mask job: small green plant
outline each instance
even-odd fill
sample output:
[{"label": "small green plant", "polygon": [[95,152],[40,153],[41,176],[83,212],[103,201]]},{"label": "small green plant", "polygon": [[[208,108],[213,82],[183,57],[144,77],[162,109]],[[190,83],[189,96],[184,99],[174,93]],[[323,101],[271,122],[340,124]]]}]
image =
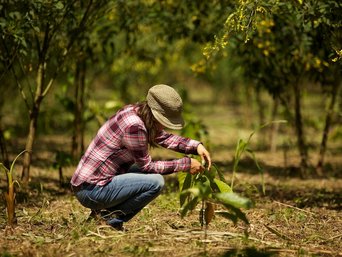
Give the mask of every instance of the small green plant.
[{"label": "small green plant", "polygon": [[12,163],[9,170],[3,163],[0,163],[0,169],[4,171],[6,173],[7,181],[7,192],[5,192],[6,207],[7,211],[8,225],[12,226],[16,224],[17,220],[16,221],[15,208],[15,195],[16,197],[14,185],[15,183],[19,184],[18,181],[13,179],[13,175],[14,167],[15,163],[17,160],[26,150],[25,150],[18,154]]},{"label": "small green plant", "polygon": [[284,120],[277,120],[279,121],[274,121],[266,123],[257,128],[257,129],[250,134],[247,140],[241,139],[239,139],[236,148],[234,156],[233,173],[231,183],[232,190],[234,186],[234,182],[239,163],[243,154],[246,153],[253,159],[257,168],[260,173],[262,182],[262,188],[264,195],[265,193],[264,178],[263,174],[263,170],[261,166],[259,164],[256,158],[254,151],[250,148],[249,149],[250,142],[254,134],[263,128],[273,123],[285,123],[288,121]]},{"label": "small green plant", "polygon": [[67,166],[69,166],[73,164],[73,159],[71,154],[61,151],[57,151],[55,155],[55,160],[53,164],[53,168],[58,169],[59,173],[59,182],[61,187],[64,185],[65,181],[63,174],[63,168]]},{"label": "small green plant", "polygon": [[181,216],[183,217],[190,211],[194,210],[199,203],[201,203],[201,209],[199,215],[199,220],[202,227],[205,225],[207,227],[211,221],[214,215],[214,205],[220,205],[225,207],[226,211],[220,213],[220,215],[236,223],[241,220],[247,224],[249,223],[245,213],[241,212],[241,208],[247,209],[251,208],[253,204],[252,201],[233,192],[231,188],[225,180],[222,173],[221,174],[214,164],[214,168],[210,170],[206,170],[202,173],[196,175],[192,175],[189,173],[179,173],[178,179],[181,193],[180,194]]},{"label": "small green plant", "polygon": [[239,163],[243,153],[248,153],[254,161],[262,177],[263,194],[265,191],[263,176],[263,171],[256,158],[254,153],[249,146],[251,139],[256,132],[272,123],[284,123],[284,120],[280,120],[267,123],[261,126],[256,130],[251,133],[247,140],[239,139],[235,152],[234,159],[232,180],[230,186],[222,174],[218,169],[216,165],[213,165],[213,169],[209,170],[207,169],[202,173],[194,175],[187,173],[179,173],[178,177],[180,190],[180,194],[181,216],[183,217],[190,211],[194,210],[199,203],[201,203],[201,207],[199,217],[200,223],[202,227],[209,224],[214,214],[214,205],[217,204],[223,206],[228,211],[220,212],[220,215],[236,223],[240,220],[247,224],[250,223],[249,222],[245,214],[241,209],[250,209],[253,205],[251,200],[238,194],[233,192],[234,182]]}]

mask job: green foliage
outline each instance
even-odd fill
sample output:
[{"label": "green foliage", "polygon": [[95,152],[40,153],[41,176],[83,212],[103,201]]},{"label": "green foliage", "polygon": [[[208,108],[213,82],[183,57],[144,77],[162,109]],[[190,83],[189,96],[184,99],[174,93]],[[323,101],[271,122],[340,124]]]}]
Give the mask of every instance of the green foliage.
[{"label": "green foliage", "polygon": [[62,169],[63,167],[70,166],[73,162],[73,160],[72,156],[68,153],[61,151],[56,151],[55,157],[55,161],[53,163],[53,168],[58,169]]},{"label": "green foliage", "polygon": [[205,172],[194,175],[182,172],[178,174],[179,187],[180,193],[180,206],[182,207],[181,214],[183,218],[189,211],[194,210],[199,203],[202,202],[202,208],[200,212],[200,221],[203,227],[203,224],[208,225],[208,223],[203,222],[209,214],[207,212],[208,208],[204,209],[204,205],[209,205],[206,203],[213,203],[221,205],[229,211],[224,212],[220,212],[220,215],[236,223],[241,220],[247,224],[249,223],[247,217],[240,209],[250,209],[253,205],[252,201],[233,192],[234,180],[242,154],[247,153],[252,157],[261,175],[262,180],[263,192],[265,195],[265,190],[263,176],[263,170],[260,165],[259,165],[254,153],[249,147],[250,142],[254,134],[261,129],[272,123],[285,123],[287,121],[276,121],[262,125],[256,130],[251,133],[247,140],[239,139],[236,148],[234,157],[233,174],[231,182],[231,186],[229,186],[223,175],[214,164],[211,170],[205,170]]},{"label": "green foliage", "polygon": [[8,187],[12,187],[14,184],[15,183],[19,183],[15,180],[13,180],[13,177],[14,167],[17,160],[22,154],[26,152],[26,150],[23,151],[17,155],[11,164],[10,169],[6,168],[3,164],[4,163],[0,163],[0,169],[4,171],[6,174]]},{"label": "green foliage", "polygon": [[251,140],[254,134],[260,130],[261,129],[271,124],[276,123],[285,123],[288,121],[282,120],[278,120],[280,121],[275,121],[267,123],[261,126],[254,131],[250,134],[247,140],[241,139],[239,139],[236,148],[234,157],[233,172],[231,184],[231,188],[233,189],[235,176],[238,168],[238,165],[240,161],[243,154],[246,153],[253,159],[257,168],[260,173],[261,176],[263,193],[265,194],[265,190],[263,174],[263,170],[261,166],[259,164],[253,151],[249,146]]},{"label": "green foliage", "polygon": [[252,207],[252,201],[235,193],[234,193],[230,187],[223,178],[223,174],[214,166],[214,169],[208,170],[202,173],[196,175],[192,175],[188,173],[179,173],[178,177],[180,190],[180,194],[181,216],[184,217],[189,211],[193,211],[200,202],[202,202],[202,207],[200,213],[200,221],[201,225],[208,225],[212,217],[214,212],[212,204],[221,205],[228,210],[224,212],[220,212],[220,215],[236,223],[241,220],[247,224],[249,223],[247,217],[240,209],[241,208],[248,209]]},{"label": "green foliage", "polygon": [[193,115],[186,114],[185,113],[184,118],[186,120],[186,124],[182,130],[181,132],[182,136],[187,136],[185,137],[196,139],[202,142],[206,145],[207,145],[208,137],[208,131],[206,125],[203,123],[204,122]]},{"label": "green foliage", "polygon": [[203,53],[209,63],[213,65],[214,57],[222,53],[224,57],[228,56],[244,69],[244,77],[256,87],[265,87],[272,95],[279,96],[283,94],[292,95],[287,88],[305,76],[322,82],[340,80],[341,74],[335,72],[341,66],[340,57],[342,46],[341,24],[339,17],[342,7],[340,2],[335,0],[325,1],[280,1],[276,0],[268,1],[237,1],[234,9],[229,13],[223,30],[215,36],[215,40],[206,46]]}]

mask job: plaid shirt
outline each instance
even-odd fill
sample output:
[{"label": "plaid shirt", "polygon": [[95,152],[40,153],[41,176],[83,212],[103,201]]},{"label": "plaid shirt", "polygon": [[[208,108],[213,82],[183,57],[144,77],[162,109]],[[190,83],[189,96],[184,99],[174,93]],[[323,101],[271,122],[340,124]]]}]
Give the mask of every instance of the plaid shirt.
[{"label": "plaid shirt", "polygon": [[[147,131],[143,122],[137,114],[137,107],[134,105],[129,105],[120,110],[103,125],[99,130],[95,138],[93,139],[85,153],[82,157],[71,180],[72,186],[77,186],[85,182],[98,185],[106,185],[116,175],[126,173],[132,164],[137,164],[144,173],[151,173],[168,174],[180,171],[185,171],[190,169],[191,159],[187,157],[170,161],[153,161],[148,151]],[[156,143],[161,146],[181,153],[190,154],[197,154],[197,146],[201,143],[197,141],[168,133],[162,130],[156,139]]]}]

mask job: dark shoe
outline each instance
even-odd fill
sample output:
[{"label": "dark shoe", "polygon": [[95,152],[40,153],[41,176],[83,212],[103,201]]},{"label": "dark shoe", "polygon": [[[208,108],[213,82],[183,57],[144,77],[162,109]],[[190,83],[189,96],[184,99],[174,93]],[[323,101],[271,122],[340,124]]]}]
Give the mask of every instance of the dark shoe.
[{"label": "dark shoe", "polygon": [[116,218],[112,218],[114,219],[107,220],[107,224],[114,228],[115,229],[119,231],[125,231],[124,226],[123,228],[123,224],[124,222],[120,219]]},{"label": "dark shoe", "polygon": [[88,218],[87,217],[87,221],[96,220],[98,220],[100,217],[100,212],[102,211],[98,210],[91,210],[91,212]]}]

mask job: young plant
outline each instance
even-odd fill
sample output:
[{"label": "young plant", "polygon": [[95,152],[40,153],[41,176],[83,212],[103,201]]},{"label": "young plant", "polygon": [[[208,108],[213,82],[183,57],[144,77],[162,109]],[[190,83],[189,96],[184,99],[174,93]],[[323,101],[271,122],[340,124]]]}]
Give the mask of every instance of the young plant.
[{"label": "young plant", "polygon": [[190,211],[194,210],[199,203],[201,203],[201,209],[199,215],[199,220],[202,227],[205,225],[207,227],[211,221],[214,215],[214,205],[221,205],[227,210],[219,213],[220,215],[236,223],[240,220],[247,224],[249,223],[245,213],[241,211],[241,208],[248,209],[252,207],[252,201],[233,192],[231,188],[225,180],[222,173],[221,174],[214,164],[214,169],[205,171],[196,175],[192,175],[188,173],[179,173],[178,177],[181,194],[180,192],[181,217],[183,217]]},{"label": "young plant", "polygon": [[13,179],[13,175],[14,167],[16,160],[27,150],[25,150],[18,154],[12,163],[9,170],[5,165],[4,167],[3,163],[0,163],[0,169],[4,171],[6,173],[7,181],[7,192],[5,192],[5,196],[7,213],[8,221],[8,225],[12,226],[16,224],[17,220],[16,221],[15,208],[15,195],[16,197],[15,191],[14,184],[19,182],[18,181]]},{"label": "young plant", "polygon": [[65,185],[65,180],[63,174],[63,168],[67,166],[70,166],[73,162],[73,160],[72,155],[62,151],[57,151],[55,155],[55,160],[53,164],[53,168],[58,169],[59,173],[59,179],[60,187],[63,187],[64,183]]},{"label": "young plant", "polygon": [[250,209],[253,205],[252,201],[233,192],[234,181],[240,160],[243,153],[248,153],[254,161],[262,177],[263,194],[265,190],[263,178],[263,170],[257,160],[253,151],[249,147],[251,139],[256,132],[261,129],[272,123],[284,123],[287,121],[281,120],[268,123],[261,126],[256,130],[251,133],[247,140],[239,139],[236,149],[234,157],[233,174],[230,187],[225,180],[223,175],[214,164],[212,169],[196,175],[192,175],[188,173],[179,173],[178,177],[180,190],[180,194],[181,216],[183,217],[190,211],[194,210],[201,201],[201,206],[199,218],[202,227],[209,224],[214,214],[214,203],[223,206],[228,211],[220,212],[220,215],[236,223],[240,220],[247,224],[250,223],[249,222],[245,214],[241,209]]},{"label": "young plant", "polygon": [[231,183],[232,190],[234,186],[234,182],[239,163],[241,159],[241,156],[245,153],[249,154],[250,156],[254,161],[257,168],[260,173],[262,182],[262,188],[264,195],[265,193],[264,178],[263,174],[263,170],[256,159],[254,151],[250,148],[249,147],[250,142],[254,134],[263,128],[271,124],[276,123],[285,123],[288,121],[284,120],[277,120],[279,121],[275,121],[269,122],[259,127],[254,131],[250,134],[247,140],[241,139],[239,139],[236,148],[234,157],[233,172]]}]

